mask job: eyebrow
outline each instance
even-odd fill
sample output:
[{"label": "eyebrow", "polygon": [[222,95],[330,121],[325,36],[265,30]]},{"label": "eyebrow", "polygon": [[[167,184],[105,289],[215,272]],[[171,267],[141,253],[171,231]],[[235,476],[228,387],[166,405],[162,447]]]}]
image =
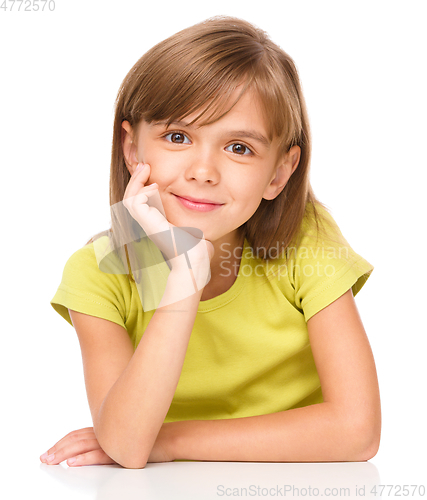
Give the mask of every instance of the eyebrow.
[{"label": "eyebrow", "polygon": [[[235,137],[252,139],[257,141],[263,145],[267,148],[270,148],[270,141],[263,135],[258,132],[251,130],[237,130],[233,131],[228,131],[227,134],[235,136]],[[189,127],[190,125],[182,121],[174,121],[169,125],[176,125],[185,127]],[[167,120],[163,120],[165,121],[161,121],[153,123],[154,126],[163,125],[167,125]]]}]

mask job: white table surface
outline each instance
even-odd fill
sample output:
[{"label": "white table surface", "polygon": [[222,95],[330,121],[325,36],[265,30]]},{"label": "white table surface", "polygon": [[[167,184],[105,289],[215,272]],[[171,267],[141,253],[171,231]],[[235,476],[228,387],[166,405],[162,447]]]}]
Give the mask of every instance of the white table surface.
[{"label": "white table surface", "polygon": [[326,496],[354,499],[359,498],[376,498],[370,492],[374,486],[380,483],[380,477],[376,466],[369,462],[345,463],[253,463],[231,462],[179,462],[148,464],[144,469],[125,469],[119,466],[95,466],[71,468],[64,463],[53,467],[41,463],[33,485],[44,498],[57,498],[62,500],[67,498],[92,499],[147,499],[204,500],[235,497],[272,498],[288,498]]}]

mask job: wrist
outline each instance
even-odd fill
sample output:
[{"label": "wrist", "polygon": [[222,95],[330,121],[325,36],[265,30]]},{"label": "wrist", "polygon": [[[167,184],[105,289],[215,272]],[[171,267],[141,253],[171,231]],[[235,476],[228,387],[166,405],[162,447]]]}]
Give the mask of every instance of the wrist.
[{"label": "wrist", "polygon": [[182,270],[172,269],[168,277],[165,291],[161,300],[157,308],[162,308],[167,305],[169,309],[179,311],[192,311],[197,312],[197,308],[200,301],[203,290],[197,290],[195,287],[195,283],[189,268]]},{"label": "wrist", "polygon": [[[194,270],[188,267],[182,268],[178,268],[174,267],[176,268],[172,268],[169,274],[167,282],[169,287],[173,288],[177,288],[183,290],[187,290],[187,296],[191,294],[192,295],[201,295],[208,281],[205,279],[206,283],[201,281],[198,275],[195,275]],[[200,283],[204,283],[203,287]]]},{"label": "wrist", "polygon": [[167,423],[163,423],[161,429],[159,436],[161,437],[161,443],[164,450],[170,461],[175,461],[173,460],[179,459],[178,452],[178,436],[179,422],[171,422]]}]

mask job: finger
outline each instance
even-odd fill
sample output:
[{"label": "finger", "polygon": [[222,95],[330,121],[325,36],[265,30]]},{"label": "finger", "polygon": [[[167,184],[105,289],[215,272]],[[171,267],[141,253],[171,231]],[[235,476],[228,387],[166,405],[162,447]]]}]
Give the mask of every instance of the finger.
[{"label": "finger", "polygon": [[143,194],[147,194],[148,197],[154,195],[157,191],[158,193],[158,183],[154,183],[147,186],[145,186],[141,188],[134,194],[129,196],[129,192],[125,192],[123,199],[123,204],[124,204],[127,209],[129,205],[134,202],[135,198]]},{"label": "finger", "polygon": [[151,169],[148,164],[138,164],[138,166],[143,165],[143,168],[134,172],[129,182],[125,191],[125,197],[131,197],[135,195],[140,191],[141,187],[145,185],[149,177]]},{"label": "finger", "polygon": [[152,190],[145,191],[134,196],[123,200],[123,204],[135,220],[137,220],[140,224],[140,216],[143,212],[147,211],[151,208],[156,211],[156,207],[150,207],[147,203],[149,198],[155,195],[158,191],[155,189],[150,189]]},{"label": "finger", "polygon": [[83,454],[78,455],[67,460],[67,464],[71,467],[87,465],[101,465],[116,464],[116,462],[110,457],[101,449],[91,451]]},{"label": "finger", "polygon": [[85,438],[87,439],[96,437],[92,427],[84,428],[70,432],[56,443],[44,453],[40,456],[40,460],[45,463],[47,457],[63,447],[68,443],[77,441],[80,439]]},{"label": "finger", "polygon": [[88,439],[83,439],[68,442],[64,445],[58,448],[52,453],[48,456],[44,463],[51,465],[56,465],[69,458],[101,448],[96,438]]},{"label": "finger", "polygon": [[[123,200],[128,205],[134,203],[138,204],[145,203],[146,203],[148,197],[154,196],[158,190],[158,184],[154,183],[139,190],[135,195],[131,196],[124,197]],[[146,197],[145,201],[141,201],[143,198],[145,194],[147,196]]]},{"label": "finger", "polygon": [[140,218],[142,213],[149,210],[149,209],[154,210],[156,209],[156,198],[154,198],[154,202],[148,203],[148,199],[154,196],[158,193],[157,189],[150,189],[152,190],[145,191],[139,194],[127,199],[123,199],[123,204],[130,214],[140,225],[142,228],[141,220]]},{"label": "finger", "polygon": [[137,165],[137,167],[130,178],[133,178],[134,180],[138,177],[139,177],[138,181],[140,181],[141,173],[146,173],[147,171],[151,171],[151,166],[147,163],[142,163],[142,162]]},{"label": "finger", "polygon": [[[147,212],[151,216],[155,214],[162,217],[165,223],[167,222],[162,203],[160,198],[157,184],[151,185],[144,188],[135,196],[123,199],[123,204],[135,219],[139,222],[138,215],[139,214]],[[148,198],[152,198],[152,201],[148,202]],[[168,228],[167,224],[164,224],[166,229]],[[146,212],[141,212],[142,209]]]},{"label": "finger", "polygon": [[132,206],[132,215],[137,221],[143,229],[145,233],[149,236],[164,232],[170,230],[170,225],[169,223],[156,207],[149,207],[146,203],[138,204],[138,203]]}]

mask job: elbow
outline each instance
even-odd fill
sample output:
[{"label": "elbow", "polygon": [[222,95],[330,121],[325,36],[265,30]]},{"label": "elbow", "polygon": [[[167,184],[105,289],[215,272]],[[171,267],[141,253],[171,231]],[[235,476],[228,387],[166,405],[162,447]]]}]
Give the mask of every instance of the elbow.
[{"label": "elbow", "polygon": [[146,461],[136,460],[130,460],[129,457],[124,458],[126,459],[116,462],[124,468],[129,469],[144,469],[147,463]]},{"label": "elbow", "polygon": [[361,440],[364,444],[364,446],[360,452],[358,461],[366,461],[370,460],[375,457],[378,452],[380,444],[380,437],[381,431],[374,429],[368,429],[365,435],[365,439]]},{"label": "elbow", "polygon": [[108,444],[105,448],[101,446],[107,454],[111,458],[119,465],[127,469],[144,469],[147,463],[147,459],[139,453],[139,454],[134,453],[126,446],[112,446],[114,445],[108,446]]},{"label": "elbow", "polygon": [[381,418],[379,416],[374,418],[372,417],[362,419],[355,423],[354,420],[349,425],[348,434],[351,438],[346,441],[349,443],[349,461],[367,461],[373,458],[378,452],[380,444],[381,432]]},{"label": "elbow", "polygon": [[359,461],[367,461],[375,457],[379,449],[379,440],[377,441],[373,441],[371,445],[369,445],[366,449],[361,455]]},{"label": "elbow", "polygon": [[119,465],[128,469],[144,469],[149,459],[142,454],[134,452],[136,450],[132,450],[132,446],[127,446],[115,439],[113,435],[106,436],[101,432],[99,433],[95,431],[99,445],[107,455]]},{"label": "elbow", "polygon": [[107,454],[111,458],[119,465],[124,468],[129,469],[144,469],[148,461],[140,455],[138,456],[132,454],[127,448],[119,447],[110,447],[106,446],[105,448],[101,446]]}]

